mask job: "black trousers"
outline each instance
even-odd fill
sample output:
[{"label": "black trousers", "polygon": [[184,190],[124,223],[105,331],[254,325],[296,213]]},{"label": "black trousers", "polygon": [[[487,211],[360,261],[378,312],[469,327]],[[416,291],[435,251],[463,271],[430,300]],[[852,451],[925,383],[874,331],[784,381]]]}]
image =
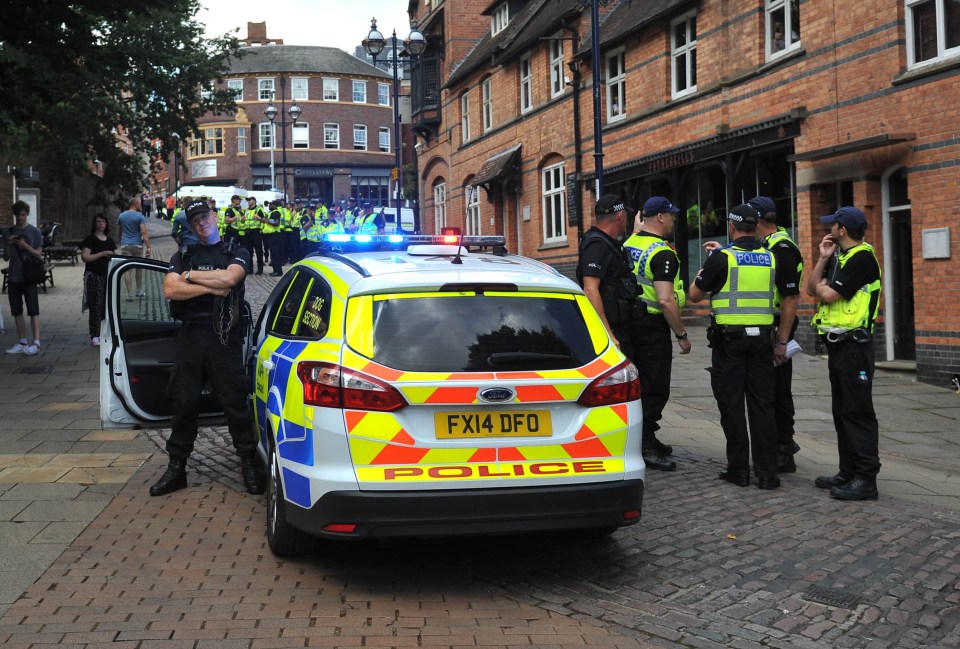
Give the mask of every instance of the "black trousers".
[{"label": "black trousers", "polygon": [[242,358],[242,334],[238,328],[231,332],[227,346],[221,345],[210,320],[209,324],[184,323],[176,342],[175,362],[168,389],[174,412],[171,434],[166,446],[170,458],[186,459],[192,452],[197,435],[201,393],[208,380],[223,408],[234,447],[238,456],[245,456],[254,453],[256,445],[252,416],[247,397],[250,387],[246,379]]},{"label": "black trousers", "polygon": [[648,314],[630,323],[630,337],[632,349],[632,360],[638,369],[641,386],[641,399],[643,410],[643,448],[649,447],[656,438],[656,431],[660,429],[659,422],[670,395],[670,386],[672,367],[672,332],[662,314]]},{"label": "black trousers", "polygon": [[282,265],[286,262],[284,233],[280,232],[276,232],[263,235],[264,246],[269,250],[270,263],[273,269],[273,272],[278,273],[282,272]]},{"label": "black trousers", "polygon": [[[792,445],[795,431],[795,409],[792,391],[792,359],[788,359],[784,364],[775,367],[774,371],[775,381],[775,388],[774,409],[776,421],[778,444],[782,446]],[[799,321],[796,317],[791,328],[790,339],[794,338]]]},{"label": "black trousers", "polygon": [[[726,447],[728,471],[749,471],[751,450],[755,475],[760,478],[773,478],[777,472],[777,444],[775,418],[773,410],[774,392],[774,358],[769,336],[764,332],[759,336],[724,337],[721,333],[713,343],[711,382],[720,413],[721,425],[727,441]],[[747,415],[743,412],[746,401]],[[749,418],[749,435],[747,426]]]},{"label": "black trousers", "polygon": [[260,230],[249,229],[244,231],[244,235],[241,238],[242,245],[249,251],[252,265],[254,261],[254,256],[256,256],[256,267],[258,271],[262,272],[264,267],[263,252],[262,234]]},{"label": "black trousers", "polygon": [[862,343],[851,340],[838,343],[827,342],[829,376],[831,388],[833,418],[837,434],[840,472],[849,476],[873,478],[878,474],[880,467],[878,448],[879,429],[872,399],[872,386],[874,375],[875,354],[872,339]]}]

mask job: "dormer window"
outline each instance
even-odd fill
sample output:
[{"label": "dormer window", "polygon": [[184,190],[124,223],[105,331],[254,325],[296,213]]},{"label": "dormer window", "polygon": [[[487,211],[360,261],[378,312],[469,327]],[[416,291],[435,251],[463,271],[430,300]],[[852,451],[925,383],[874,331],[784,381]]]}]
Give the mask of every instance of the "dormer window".
[{"label": "dormer window", "polygon": [[509,19],[508,5],[505,1],[495,9],[491,18],[491,25],[492,35],[495,35],[501,31],[507,26]]}]

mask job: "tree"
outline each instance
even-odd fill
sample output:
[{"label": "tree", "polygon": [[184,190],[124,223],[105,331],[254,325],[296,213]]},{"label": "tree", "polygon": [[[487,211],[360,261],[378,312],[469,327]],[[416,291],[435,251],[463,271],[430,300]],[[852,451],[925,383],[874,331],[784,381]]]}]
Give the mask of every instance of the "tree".
[{"label": "tree", "polygon": [[197,134],[197,119],[209,111],[215,114],[232,113],[236,105],[227,90],[211,92],[214,81],[221,80],[231,57],[239,56],[239,42],[230,35],[204,39],[204,26],[194,21],[200,0],[80,0],[75,2],[35,0],[21,3],[7,3],[0,29],[0,92],[5,99],[0,105],[0,148],[10,156],[37,155],[44,171],[64,179],[88,169],[92,161],[99,160],[104,171],[98,193],[139,194],[153,170],[146,161],[166,160],[187,136]]}]

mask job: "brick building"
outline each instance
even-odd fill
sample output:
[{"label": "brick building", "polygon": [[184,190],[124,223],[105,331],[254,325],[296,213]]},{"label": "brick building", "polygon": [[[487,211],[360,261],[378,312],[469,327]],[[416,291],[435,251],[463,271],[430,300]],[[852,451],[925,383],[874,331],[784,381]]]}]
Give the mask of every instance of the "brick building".
[{"label": "brick building", "polygon": [[[830,2],[823,0],[653,0],[644,3],[623,0],[600,7],[599,37],[603,186],[636,206],[652,194],[669,195],[687,218],[676,239],[688,281],[700,267],[703,240],[723,238],[725,213],[756,193],[774,197],[782,224],[794,233],[811,268],[823,230],[818,218],[844,204],[856,204],[868,214],[867,240],[875,246],[884,271],[882,313],[876,336],[878,360],[915,362],[919,379],[944,385],[960,370],[960,270],[957,226],[960,202],[960,9],[945,0]],[[512,250],[544,261],[571,275],[576,263],[578,231],[589,228],[595,192],[590,7],[573,0],[410,0],[409,11],[429,41],[413,80],[413,128],[417,132],[424,230],[451,224],[472,232],[505,234]],[[801,342],[813,349],[813,335],[802,325]],[[800,309],[805,320],[813,310],[809,302]]]},{"label": "brick building", "polygon": [[[393,113],[390,75],[338,49],[326,47],[278,45],[246,47],[217,87],[234,90],[239,110],[233,115],[206,115],[199,121],[200,137],[184,143],[185,170],[181,184],[236,185],[255,190],[266,190],[274,186],[297,198],[321,198],[328,202],[351,196],[369,199],[378,204],[392,204],[391,172],[394,166]],[[278,110],[273,125],[268,118],[266,109],[272,104]],[[295,124],[289,109],[294,105],[300,110]]]}]

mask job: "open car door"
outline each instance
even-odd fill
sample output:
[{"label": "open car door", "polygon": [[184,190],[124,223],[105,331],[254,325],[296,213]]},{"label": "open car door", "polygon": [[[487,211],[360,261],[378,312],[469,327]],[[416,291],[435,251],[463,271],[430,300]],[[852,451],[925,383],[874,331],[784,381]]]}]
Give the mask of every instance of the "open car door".
[{"label": "open car door", "polygon": [[[167,263],[149,259],[122,257],[111,258],[106,285],[106,318],[101,329],[100,364],[100,389],[101,421],[103,428],[128,428],[141,425],[158,426],[168,425],[173,414],[172,402],[168,395],[168,385],[176,353],[176,338],[182,324],[170,316],[169,301],[164,298],[163,283],[168,267]],[[222,409],[216,396],[206,387],[201,398],[201,423],[210,425],[222,418]],[[245,301],[240,326],[244,327],[245,345],[249,345],[251,322],[249,305]]]}]

